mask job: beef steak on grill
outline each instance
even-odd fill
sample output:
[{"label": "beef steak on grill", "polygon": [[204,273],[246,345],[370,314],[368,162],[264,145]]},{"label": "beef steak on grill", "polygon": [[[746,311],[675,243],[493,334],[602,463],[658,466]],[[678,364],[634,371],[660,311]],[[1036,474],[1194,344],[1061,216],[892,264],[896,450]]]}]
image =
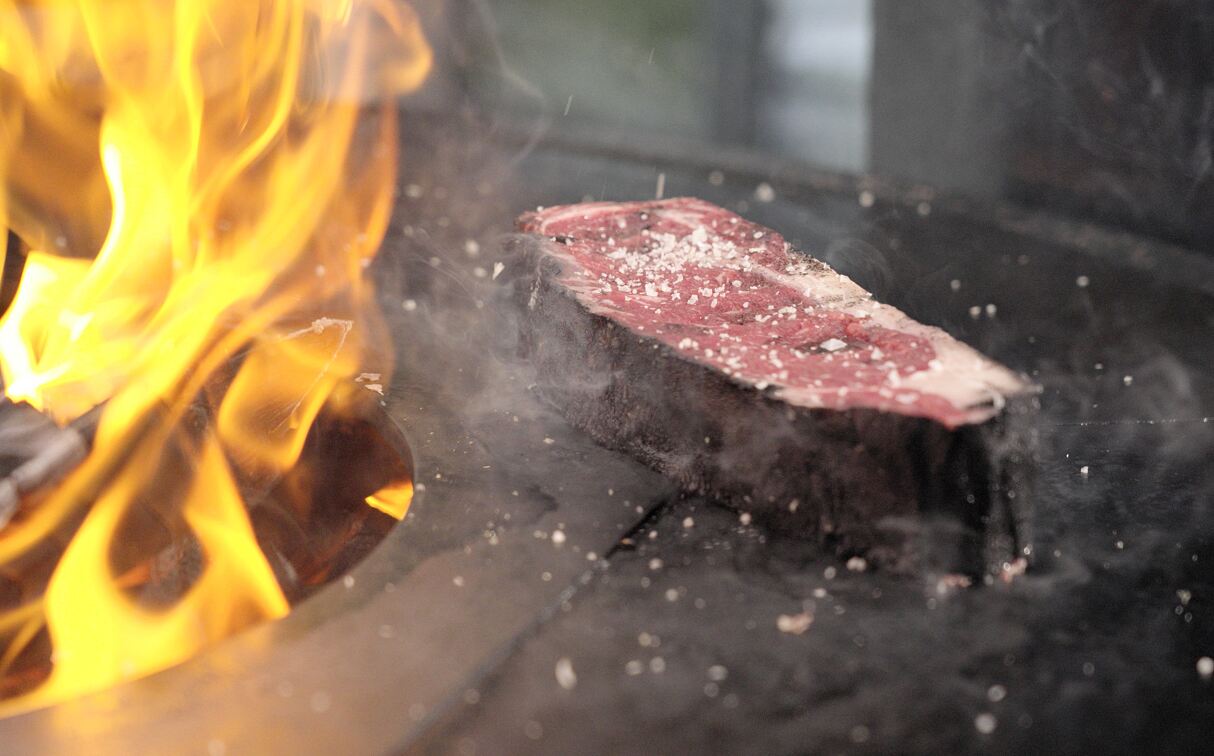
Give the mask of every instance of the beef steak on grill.
[{"label": "beef steak on grill", "polygon": [[537,389],[573,423],[606,445],[626,451],[694,490],[707,492],[778,527],[818,538],[843,556],[859,554],[891,569],[978,572],[1004,569],[1030,553],[1029,520],[1036,387],[948,335],[872,299],[867,292],[823,263],[791,249],[780,235],[702,200],[684,198],[650,202],[594,203],[544,209],[520,217],[513,276],[522,315],[522,344],[537,368]]}]

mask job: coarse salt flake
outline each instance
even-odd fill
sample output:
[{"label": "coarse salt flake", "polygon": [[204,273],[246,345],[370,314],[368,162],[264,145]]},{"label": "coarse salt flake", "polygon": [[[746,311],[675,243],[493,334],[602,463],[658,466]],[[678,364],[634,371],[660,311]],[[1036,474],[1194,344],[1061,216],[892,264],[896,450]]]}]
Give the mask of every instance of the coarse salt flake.
[{"label": "coarse salt flake", "polygon": [[782,614],[777,617],[777,627],[780,632],[795,635],[800,635],[805,633],[809,629],[813,622],[813,616],[804,611],[794,615],[788,615]]},{"label": "coarse salt flake", "polygon": [[566,657],[562,657],[557,662],[555,668],[555,676],[560,687],[566,690],[571,690],[575,688],[577,684],[577,677],[574,671],[571,660]]},{"label": "coarse salt flake", "polygon": [[1214,676],[1214,658],[1207,656],[1203,656],[1197,660],[1196,668],[1199,675],[1204,679],[1209,679]]}]

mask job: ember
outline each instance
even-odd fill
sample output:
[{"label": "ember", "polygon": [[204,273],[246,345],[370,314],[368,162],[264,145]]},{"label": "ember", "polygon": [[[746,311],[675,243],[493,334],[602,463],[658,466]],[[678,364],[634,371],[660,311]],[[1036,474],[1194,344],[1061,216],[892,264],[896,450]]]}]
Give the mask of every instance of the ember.
[{"label": "ember", "polygon": [[[54,661],[48,677],[16,685],[8,711],[42,705],[157,671],[246,626],[288,612],[291,587],[283,584],[281,561],[250,517],[251,495],[310,478],[297,467],[322,412],[338,425],[365,412],[379,396],[353,380],[387,350],[364,272],[387,227],[396,172],[396,95],[419,86],[432,60],[411,8],[386,0],[86,0],[56,4],[0,0],[0,225],[19,238],[25,266],[11,306],[0,322],[0,360],[7,396],[66,423],[102,407],[92,452],[78,469],[47,495],[27,496],[0,535],[0,563],[7,577],[19,576],[19,598],[0,604],[0,675],[40,643]],[[397,478],[365,492],[368,513],[403,517],[412,489]]]}]

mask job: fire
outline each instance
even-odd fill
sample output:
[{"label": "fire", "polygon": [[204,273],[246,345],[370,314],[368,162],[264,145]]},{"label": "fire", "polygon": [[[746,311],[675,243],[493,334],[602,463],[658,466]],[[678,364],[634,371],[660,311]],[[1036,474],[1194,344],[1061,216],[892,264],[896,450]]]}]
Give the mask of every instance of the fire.
[{"label": "fire", "polygon": [[[103,406],[92,454],[59,487],[0,531],[0,572],[21,574],[63,540],[42,592],[0,616],[0,676],[38,635],[49,638],[54,663],[48,678],[6,706],[10,710],[43,705],[162,669],[253,622],[286,614],[288,603],[255,537],[238,482],[273,479],[292,467],[319,412],[350,410],[375,395],[352,384],[368,356],[387,349],[366,272],[388,225],[396,173],[396,96],[421,85],[432,60],[413,10],[390,0],[0,0],[0,241],[6,227],[19,236],[29,253],[15,299],[0,323],[0,367],[9,399],[28,402],[64,424]],[[130,592],[152,560],[123,555],[125,531],[147,506],[181,532],[201,555],[196,573],[167,606],[143,606]],[[399,485],[368,498],[368,504],[401,518],[412,494]]]}]

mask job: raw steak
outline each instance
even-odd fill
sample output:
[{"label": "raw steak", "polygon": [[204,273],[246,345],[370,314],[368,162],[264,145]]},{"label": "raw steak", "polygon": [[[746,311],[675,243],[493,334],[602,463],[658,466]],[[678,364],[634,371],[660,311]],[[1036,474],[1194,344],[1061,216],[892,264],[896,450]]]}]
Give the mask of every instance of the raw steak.
[{"label": "raw steak", "polygon": [[575,424],[606,445],[627,451],[693,490],[710,493],[778,527],[818,538],[843,556],[862,555],[888,568],[975,573],[1008,569],[1030,553],[1028,528],[1035,386],[934,327],[922,325],[894,308],[874,301],[866,291],[824,264],[790,248],[780,235],[702,200],[676,199],[654,202],[585,204],[545,209],[521,217],[514,287],[521,306],[523,346],[537,367],[537,389]]}]

